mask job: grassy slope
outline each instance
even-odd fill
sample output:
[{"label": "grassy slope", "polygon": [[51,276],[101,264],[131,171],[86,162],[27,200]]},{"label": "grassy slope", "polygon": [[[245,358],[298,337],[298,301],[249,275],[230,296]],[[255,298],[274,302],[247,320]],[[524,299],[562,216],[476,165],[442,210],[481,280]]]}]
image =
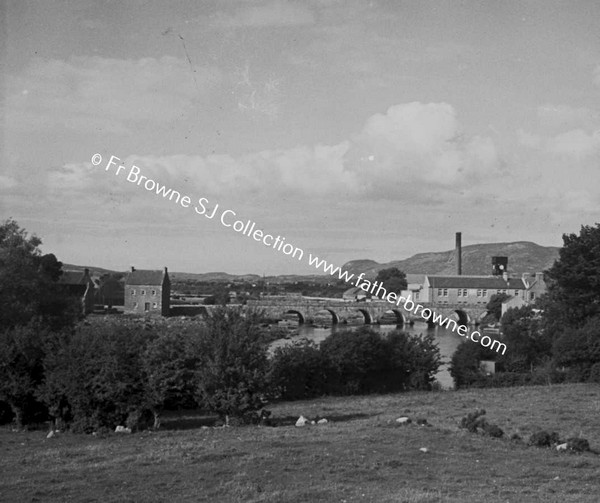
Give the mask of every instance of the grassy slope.
[{"label": "grassy slope", "polygon": [[[100,437],[63,434],[47,440],[43,431],[15,433],[6,428],[0,431],[0,501],[136,501],[201,501],[340,502],[344,501],[411,502],[598,502],[600,493],[600,456],[593,454],[559,454],[553,450],[528,447],[507,440],[486,438],[461,431],[456,426],[461,417],[475,408],[485,407],[489,421],[500,425],[508,435],[517,432],[526,437],[537,428],[556,430],[563,438],[580,435],[588,439],[594,449],[600,450],[600,385],[579,385],[432,393],[414,393],[369,397],[333,398],[278,404],[271,408],[275,416],[291,423],[299,414],[328,417],[333,421],[326,425],[297,428],[290,426],[268,427],[171,429],[187,425],[183,417],[166,423],[164,432]],[[395,426],[394,419],[402,415],[427,418],[433,427]],[[198,425],[197,418],[188,417],[187,426]],[[429,453],[418,451],[427,446]]]}]

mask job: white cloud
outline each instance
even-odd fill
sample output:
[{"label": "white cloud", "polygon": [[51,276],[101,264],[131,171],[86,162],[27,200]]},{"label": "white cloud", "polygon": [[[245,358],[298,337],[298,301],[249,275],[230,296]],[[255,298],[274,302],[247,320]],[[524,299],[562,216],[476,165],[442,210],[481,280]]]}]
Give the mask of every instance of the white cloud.
[{"label": "white cloud", "polygon": [[224,27],[228,28],[249,27],[286,26],[296,26],[313,24],[315,20],[313,13],[308,7],[300,3],[293,3],[285,1],[278,1],[276,0],[256,5],[243,6],[239,8],[232,14],[221,11],[211,17],[211,25],[215,27]]},{"label": "white cloud", "polygon": [[594,133],[589,133],[581,129],[577,129],[558,135],[548,142],[549,151],[562,155],[571,156],[577,159],[583,159],[591,156],[596,153],[600,152],[600,129]]},{"label": "white cloud", "polygon": [[96,57],[72,57],[68,61],[35,59],[22,74],[10,77],[8,81],[7,119],[13,128],[27,131],[61,126],[73,130],[100,130],[118,133],[125,133],[136,129],[140,123],[166,123],[187,114],[195,101],[205,100],[221,79],[221,73],[214,67],[190,67],[189,63],[181,59],[167,56],[158,59],[144,58],[137,60],[127,60]]},{"label": "white cloud", "polygon": [[[472,187],[498,173],[498,154],[491,138],[479,136],[465,139],[453,108],[447,104],[432,104],[410,103],[392,107],[384,114],[377,114],[369,118],[361,132],[355,138],[332,145],[301,146],[278,150],[265,150],[235,157],[227,154],[203,156],[197,155],[131,155],[121,161],[129,168],[134,164],[142,169],[144,175],[191,196],[205,193],[212,196],[270,194],[276,197],[313,199],[325,196],[333,200],[353,196],[370,199],[410,197],[414,200],[426,194],[429,199],[439,199],[444,190],[468,185]],[[102,171],[108,160],[107,155],[101,166],[92,167],[90,163],[71,164],[52,170],[48,178],[49,191],[61,194],[67,189],[74,192],[91,191],[109,194],[117,198],[126,192],[136,198],[144,192],[133,185],[113,178],[114,168],[100,177],[93,171]]]}]

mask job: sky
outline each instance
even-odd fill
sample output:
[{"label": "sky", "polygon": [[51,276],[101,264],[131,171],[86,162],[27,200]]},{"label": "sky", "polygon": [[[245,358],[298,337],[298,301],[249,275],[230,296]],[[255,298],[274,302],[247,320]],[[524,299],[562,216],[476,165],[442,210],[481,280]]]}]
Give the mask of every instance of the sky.
[{"label": "sky", "polygon": [[[399,260],[421,252],[453,249],[455,232],[461,231],[463,244],[522,241],[560,247],[563,233],[578,233],[581,226],[596,224],[600,210],[600,1],[487,1],[221,0],[216,1],[0,0],[2,123],[0,127],[0,220],[11,218],[43,240],[42,250],[67,263],[123,270],[168,268],[172,271],[270,274],[315,273],[314,267],[225,226],[238,218],[309,253],[339,265],[353,259]],[[146,188],[159,185],[190,197],[188,208]],[[134,164],[150,184],[127,180]],[[208,212],[195,211],[202,197]],[[123,170],[107,163],[115,155]]]}]

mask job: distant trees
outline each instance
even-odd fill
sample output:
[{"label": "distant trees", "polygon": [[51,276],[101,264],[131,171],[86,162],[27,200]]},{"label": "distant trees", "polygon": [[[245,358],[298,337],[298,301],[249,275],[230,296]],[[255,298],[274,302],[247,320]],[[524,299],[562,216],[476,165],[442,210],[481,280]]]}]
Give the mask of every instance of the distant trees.
[{"label": "distant trees", "polygon": [[410,335],[399,331],[383,336],[366,326],[358,330],[336,332],[323,341],[319,348],[308,342],[276,349],[271,365],[271,378],[276,396],[285,399],[308,398],[327,394],[340,395],[387,392],[414,389],[429,389],[440,364],[439,350],[430,333],[424,336]]},{"label": "distant trees", "polygon": [[376,281],[383,285],[387,292],[394,292],[398,294],[403,290],[407,290],[407,285],[406,274],[402,271],[395,267],[379,270],[376,279]]}]

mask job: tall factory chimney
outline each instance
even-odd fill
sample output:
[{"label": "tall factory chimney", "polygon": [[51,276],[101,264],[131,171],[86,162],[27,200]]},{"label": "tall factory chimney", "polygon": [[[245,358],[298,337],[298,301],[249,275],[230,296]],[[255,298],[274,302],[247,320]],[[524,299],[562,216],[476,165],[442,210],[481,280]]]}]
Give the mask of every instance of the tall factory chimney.
[{"label": "tall factory chimney", "polygon": [[462,253],[461,236],[461,232],[456,232],[456,246],[455,244],[456,252],[457,276],[458,275],[462,275]]}]

